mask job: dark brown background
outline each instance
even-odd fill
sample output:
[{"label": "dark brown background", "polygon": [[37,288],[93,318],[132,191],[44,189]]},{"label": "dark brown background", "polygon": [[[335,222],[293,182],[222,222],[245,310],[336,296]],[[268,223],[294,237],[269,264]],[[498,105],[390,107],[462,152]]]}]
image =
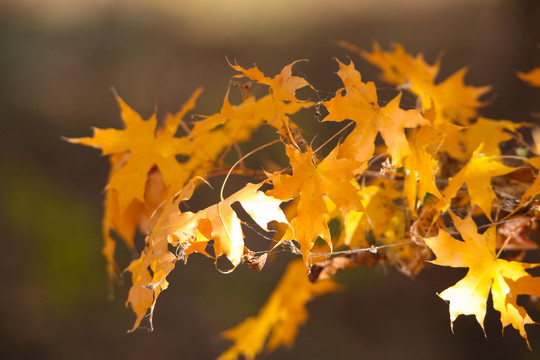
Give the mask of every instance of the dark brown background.
[{"label": "dark brown background", "polygon": [[[0,2],[0,87],[2,175],[0,185],[2,244],[0,267],[3,279],[0,300],[0,351],[2,358],[25,359],[213,359],[228,346],[217,334],[258,311],[273,288],[291,255],[283,255],[258,274],[242,267],[227,277],[218,273],[207,259],[193,255],[188,266],[179,265],[171,276],[171,286],[158,300],[154,319],[155,331],[125,334],[135,317],[124,306],[129,281],[117,288],[115,301],[108,302],[100,230],[102,190],[106,181],[107,161],[95,150],[62,142],[61,137],[90,136],[90,126],[117,127],[121,126],[111,87],[146,118],[159,106],[158,115],[176,111],[198,85],[206,87],[196,113],[211,114],[219,110],[233,71],[226,63],[225,56],[248,68],[255,62],[269,76],[296,59],[310,59],[296,67],[322,94],[334,92],[340,85],[333,57],[352,57],[366,80],[377,80],[375,68],[334,45],[334,40],[347,40],[369,50],[374,39],[387,49],[397,41],[413,54],[422,50],[430,63],[442,52],[442,79],[463,66],[471,66],[466,82],[476,85],[493,84],[492,105],[483,111],[483,115],[520,121],[534,121],[528,114],[540,111],[539,90],[527,87],[514,76],[517,70],[527,71],[540,64],[539,29],[540,1],[526,1],[296,1],[275,0],[265,3],[253,0],[203,1],[174,5],[169,1],[11,1]],[[506,329],[503,339],[495,311],[488,312],[486,340],[473,318],[460,318],[455,325],[455,336],[450,331],[447,305],[435,295],[465,274],[455,269],[430,267],[414,282],[390,269],[377,268],[349,270],[338,277],[347,289],[341,294],[325,296],[309,305],[311,319],[300,331],[296,347],[259,358],[322,359],[417,359],[540,358],[540,328],[529,326],[529,335],[534,352],[530,352],[515,330]],[[119,262],[124,266],[129,262],[130,254],[120,245]],[[540,320],[538,310],[532,317]]]}]

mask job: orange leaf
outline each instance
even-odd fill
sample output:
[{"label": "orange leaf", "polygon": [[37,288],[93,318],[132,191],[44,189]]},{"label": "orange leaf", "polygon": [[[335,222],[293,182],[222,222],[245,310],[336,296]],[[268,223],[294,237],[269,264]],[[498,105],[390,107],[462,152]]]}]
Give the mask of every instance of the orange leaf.
[{"label": "orange leaf", "polygon": [[235,76],[240,77],[245,76],[259,83],[270,86],[270,95],[263,97],[253,104],[252,109],[252,114],[248,121],[257,121],[261,122],[264,120],[279,130],[286,139],[289,135],[289,118],[286,114],[292,114],[297,112],[303,108],[307,108],[313,106],[313,102],[302,101],[296,98],[296,91],[300,88],[307,86],[312,87],[305,79],[296,76],[292,76],[292,66],[302,60],[297,60],[283,68],[281,73],[272,78],[267,77],[255,66],[249,69],[245,69],[238,65],[228,64],[236,70],[245,74]]},{"label": "orange leaf", "polygon": [[473,86],[465,85],[464,78],[468,69],[462,68],[451,75],[442,82],[434,86],[430,94],[434,102],[435,107],[440,110],[445,118],[453,119],[460,123],[467,124],[469,120],[477,115],[477,109],[487,104],[477,99],[491,90],[490,86],[477,87]]},{"label": "orange leaf", "polygon": [[[266,123],[270,124],[281,131],[282,126],[288,122],[288,115],[292,115],[302,109],[313,106],[312,102],[285,102],[278,100],[277,101],[270,95],[265,96],[257,100],[252,97],[248,98],[239,105],[235,106],[231,105],[229,101],[229,91],[228,91],[223,102],[222,108],[220,112],[207,117],[201,121],[196,122],[190,134],[194,142],[199,141],[196,139],[201,139],[206,145],[208,156],[213,161],[215,152],[211,150],[216,147],[220,151],[225,147],[224,145],[236,142],[244,141],[250,138],[253,130]],[[210,148],[209,144],[225,144]],[[213,137],[212,141],[208,142],[208,136]]]}]

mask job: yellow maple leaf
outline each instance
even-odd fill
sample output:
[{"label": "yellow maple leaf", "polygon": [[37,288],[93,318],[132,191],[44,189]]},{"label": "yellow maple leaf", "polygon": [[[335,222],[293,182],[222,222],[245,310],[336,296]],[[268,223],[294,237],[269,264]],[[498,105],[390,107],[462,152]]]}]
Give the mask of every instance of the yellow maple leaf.
[{"label": "yellow maple leaf", "polygon": [[518,77],[522,80],[527,82],[532,86],[539,87],[540,85],[540,67],[536,67],[538,68],[535,68],[529,72],[525,73],[521,72],[518,72]]},{"label": "yellow maple leaf", "polygon": [[483,144],[482,153],[489,156],[497,156],[501,155],[500,144],[513,138],[509,132],[515,132],[520,128],[526,126],[531,126],[531,124],[523,122],[519,123],[506,120],[498,120],[479,117],[474,123],[469,125],[454,136],[447,136],[445,142],[441,148],[441,151],[445,151],[451,156],[461,161],[465,161],[469,159],[480,145]]},{"label": "yellow maple leaf", "polygon": [[[119,210],[122,215],[133,200],[144,202],[144,192],[148,173],[155,165],[159,169],[165,183],[173,193],[182,187],[183,183],[178,178],[182,171],[182,167],[174,157],[178,154],[185,154],[190,145],[188,138],[176,138],[175,134],[180,120],[174,117],[166,124],[164,128],[156,132],[157,122],[155,114],[149,119],[145,121],[117,95],[117,100],[120,106],[122,119],[126,127],[122,130],[112,129],[100,129],[94,128],[94,136],[89,138],[71,139],[69,141],[102,149],[102,154],[106,155],[129,152],[129,157],[119,170],[111,174],[107,189],[114,189],[118,191]],[[180,114],[184,114],[194,106],[195,100],[201,92],[199,88],[180,112]]]},{"label": "yellow maple leaf", "polygon": [[491,86],[474,87],[476,86],[465,85],[464,77],[469,69],[465,67],[457,71],[440,83],[436,84],[429,93],[433,101],[435,108],[440,110],[443,117],[454,120],[462,124],[468,124],[469,120],[477,116],[477,109],[487,104],[479,100],[481,96],[487,93],[491,90]]},{"label": "yellow maple leaf", "polygon": [[293,236],[299,242],[304,259],[307,263],[309,252],[319,236],[326,241],[328,245],[332,247],[330,233],[325,216],[323,197],[327,195],[345,215],[352,210],[361,211],[362,207],[360,200],[356,195],[357,189],[350,183],[359,164],[357,161],[337,158],[339,147],[335,148],[323,161],[316,165],[313,161],[313,152],[311,148],[305,153],[301,153],[295,147],[288,145],[286,151],[293,171],[292,175],[282,174],[275,174],[270,178],[275,187],[266,193],[281,200],[287,200],[299,196],[296,217],[290,222],[294,232]]},{"label": "yellow maple leaf", "polygon": [[[428,109],[434,106],[443,118],[450,119],[466,124],[468,120],[476,116],[478,108],[486,104],[477,99],[490,90],[490,86],[478,87],[465,85],[464,80],[467,68],[462,68],[438,84],[434,83],[440,67],[439,59],[432,65],[428,65],[420,54],[414,58],[406,53],[402,46],[396,45],[393,53],[382,51],[378,44],[374,44],[372,53],[365,52],[356,47],[346,46],[352,51],[360,53],[365,59],[381,69],[383,73],[383,79],[387,82],[408,90],[416,95],[420,99],[423,109]],[[440,118],[438,122],[444,121]]]},{"label": "yellow maple leaf", "polygon": [[[373,155],[375,138],[379,131],[382,135],[392,159],[393,165],[397,167],[401,166],[402,159],[409,154],[409,147],[404,132],[404,128],[413,128],[430,122],[422,117],[419,110],[404,110],[399,108],[401,93],[383,107],[379,107],[375,86],[373,82],[366,83],[362,82],[360,73],[356,70],[352,61],[347,65],[337,61],[340,67],[338,74],[341,78],[345,87],[337,91],[334,98],[322,103],[327,109],[329,113],[322,121],[335,121],[339,122],[349,119],[357,123],[354,129],[345,140],[341,146],[339,156],[360,161],[367,161]],[[345,89],[346,94],[342,95]]]},{"label": "yellow maple leaf", "polygon": [[[315,102],[303,101],[296,98],[296,90],[307,86],[312,87],[305,79],[292,75],[292,67],[301,60],[297,60],[283,68],[281,73],[272,78],[266,76],[255,66],[249,69],[246,69],[236,64],[228,64],[232,67],[243,74],[234,77],[246,77],[261,84],[269,86],[269,90],[270,94],[259,99],[246,109],[251,115],[245,118],[247,122],[255,122],[262,123],[263,121],[273,126],[278,129],[284,138],[288,138],[291,131],[290,126],[290,119],[288,115],[293,114],[304,108],[308,108],[314,105]],[[225,105],[218,117],[229,116],[229,118],[234,118],[236,114],[232,116],[230,106],[228,110]]]},{"label": "yellow maple leaf", "polygon": [[[117,275],[115,259],[114,258],[116,243],[112,236],[111,232],[114,230],[133,253],[135,251],[134,238],[137,229],[145,235],[150,229],[148,222],[154,210],[167,196],[167,190],[161,176],[160,172],[156,169],[152,169],[149,173],[147,182],[145,186],[145,203],[136,200],[132,201],[123,214],[120,211],[118,200],[118,191],[114,189],[110,189],[106,191],[104,205],[104,214],[102,224],[102,228],[104,239],[104,244],[102,252],[107,261],[107,272],[110,279],[114,279]],[[111,175],[117,170],[117,163],[129,155],[120,153],[110,156],[111,166]]]},{"label": "yellow maple leaf", "polygon": [[467,189],[471,199],[471,206],[477,205],[491,221],[491,206],[496,197],[491,185],[491,178],[509,173],[517,169],[510,167],[504,165],[493,157],[489,156],[485,156],[481,153],[482,149],[482,144],[479,148],[474,151],[473,156],[465,166],[456,174],[450,180],[447,187],[443,190],[442,194],[448,203],[453,198],[454,198],[464,183],[467,185]]},{"label": "yellow maple leaf", "polygon": [[329,199],[325,203],[331,218],[338,218],[342,223],[342,228],[336,246],[346,245],[350,248],[365,248],[369,246],[366,236],[370,232],[377,242],[383,244],[390,244],[404,239],[405,233],[405,224],[404,215],[393,201],[400,196],[400,191],[395,188],[395,184],[391,181],[386,179],[378,179],[361,188],[357,183],[353,184],[357,190],[356,196],[359,198],[363,206],[363,211],[350,211],[344,216]]},{"label": "yellow maple leaf", "polygon": [[[138,328],[142,320],[150,308],[149,320],[152,327],[152,316],[155,303],[161,291],[167,288],[168,284],[165,278],[174,267],[178,257],[171,253],[168,248],[169,240],[166,236],[158,237],[150,235],[146,239],[145,249],[142,252],[139,258],[132,261],[126,270],[132,272],[132,285],[129,292],[126,306],[131,306],[137,317],[134,325],[130,332]],[[189,199],[192,195],[197,185],[201,182],[202,178],[194,178],[176,194],[170,204],[164,204],[156,216],[151,225],[155,228],[161,218],[161,215],[172,212],[171,207],[176,207],[176,212],[178,212],[178,206],[179,202]],[[174,245],[178,246],[180,245],[177,241]]]},{"label": "yellow maple leaf", "polygon": [[[234,267],[238,265],[244,252],[244,243],[240,220],[231,206],[238,201],[244,209],[260,227],[268,231],[267,226],[269,222],[275,221],[281,223],[288,224],[286,217],[279,206],[283,201],[259,191],[261,184],[249,183],[240,190],[218,203],[196,213],[188,212],[181,212],[177,210],[177,199],[159,217],[149,237],[155,241],[168,242],[176,246],[180,244],[187,244],[189,240],[198,235],[203,237],[203,240],[214,240],[214,247],[216,259],[223,255],[227,256]],[[197,237],[197,241],[202,240]]]},{"label": "yellow maple leaf", "polygon": [[434,155],[443,139],[444,135],[430,126],[423,126],[415,133],[410,137],[409,142],[411,151],[404,161],[405,174],[404,187],[403,189],[411,212],[416,215],[417,202],[422,200],[428,192],[440,199],[443,199],[435,183],[435,176],[439,169],[439,163]]},{"label": "yellow maple leaf", "polygon": [[[330,199],[326,198],[325,203],[330,219],[338,219],[342,224],[341,230],[338,238],[336,242],[336,248],[344,245],[353,248],[365,248],[369,246],[366,236],[369,231],[374,228],[372,221],[368,213],[371,201],[376,195],[380,188],[379,186],[371,185],[360,188],[356,180],[353,184],[358,190],[356,196],[358,196],[363,205],[364,211],[350,211],[344,216],[334,203]],[[378,217],[375,219],[384,221],[388,219],[382,217]],[[379,210],[386,210],[384,206],[379,206]]]},{"label": "yellow maple leaf", "polygon": [[464,220],[450,212],[457,231],[461,234],[463,241],[457,240],[441,229],[437,236],[423,239],[436,255],[436,259],[432,262],[438,265],[445,266],[469,268],[466,276],[453,286],[443,291],[439,296],[449,303],[452,328],[456,318],[460,315],[474,315],[478,323],[483,327],[486,310],[486,304],[490,291],[493,297],[493,307],[501,313],[501,320],[503,328],[510,324],[519,331],[522,337],[528,340],[524,325],[534,323],[527,314],[525,309],[516,303],[518,295],[524,294],[540,296],[539,278],[532,277],[526,270],[540,265],[524,263],[499,259],[496,253],[496,227],[492,226],[483,233],[479,235],[476,225],[470,216]]},{"label": "yellow maple leaf", "polygon": [[341,46],[360,55],[369,62],[381,69],[383,81],[396,85],[413,93],[420,99],[421,103],[425,109],[431,107],[430,91],[439,72],[440,66],[440,61],[439,59],[432,65],[427,64],[421,52],[415,58],[408,54],[400,44],[394,44],[394,53],[387,51],[383,51],[377,42],[373,42],[373,48],[371,53],[367,52],[352,44],[345,42],[340,42]]},{"label": "yellow maple leaf", "polygon": [[229,63],[230,66],[236,70],[243,73],[248,78],[262,84],[270,86],[272,96],[275,100],[284,101],[290,101],[295,102],[299,101],[296,97],[295,93],[300,88],[307,86],[312,87],[303,77],[292,76],[292,68],[297,62],[306,60],[297,60],[282,69],[281,73],[272,78],[267,77],[255,66],[249,69],[246,69],[236,64],[234,65]]},{"label": "yellow maple leaf", "polygon": [[[191,197],[195,188],[204,179],[200,178],[194,178],[179,192],[159,208],[153,216],[151,220],[152,231],[146,240],[145,248],[140,257],[131,263],[127,270],[132,273],[132,285],[127,303],[131,306],[137,317],[133,330],[137,328],[146,313],[150,308],[150,321],[154,304],[160,292],[166,288],[167,284],[166,277],[179,259],[186,261],[190,254],[197,252],[207,255],[205,248],[210,240],[214,240],[214,249],[217,265],[217,260],[221,255],[225,255],[233,265],[233,269],[224,272],[231,272],[240,262],[245,250],[240,220],[231,205],[238,202],[259,226],[268,231],[267,224],[273,221],[288,224],[287,219],[279,206],[282,201],[269,196],[258,190],[261,185],[251,183],[222,201],[196,213],[179,211],[179,204]],[[176,254],[172,254],[169,250],[169,244],[176,249]]]},{"label": "yellow maple leaf", "polygon": [[[330,279],[315,283],[311,283],[307,278],[305,265],[299,260],[290,263],[280,281],[257,316],[251,317],[234,327],[222,333],[223,337],[233,341],[233,345],[220,356],[218,360],[233,360],[242,355],[247,359],[253,359],[265,348],[270,352],[282,345],[289,346],[293,345],[300,325],[307,321],[308,315],[305,304],[313,298],[339,289],[338,285]],[[268,343],[264,344],[268,337]]]},{"label": "yellow maple leaf", "polygon": [[116,242],[110,234],[113,229],[129,248],[133,249],[133,239],[138,226],[144,234],[148,230],[145,224],[157,205],[169,195],[179,190],[184,184],[184,179],[181,175],[180,165],[174,157],[188,148],[180,149],[187,140],[175,138],[174,136],[185,114],[194,108],[196,100],[203,89],[198,88],[177,114],[167,116],[163,126],[156,129],[157,122],[155,115],[146,122],[117,95],[123,121],[126,126],[125,130],[107,129],[94,129],[94,138],[66,139],[71,142],[101,148],[104,155],[110,155],[110,172],[104,204],[105,212],[102,225],[104,241],[103,253],[107,261],[107,271],[111,279],[116,277],[116,266],[114,260]]},{"label": "yellow maple leaf", "polygon": [[[283,129],[284,124],[287,124],[289,119],[288,115],[292,115],[302,109],[313,106],[314,102],[290,102],[276,101],[271,95],[267,95],[257,100],[253,97],[246,98],[240,105],[234,106],[229,103],[229,90],[226,95],[220,112],[207,117],[200,121],[196,122],[190,134],[192,141],[197,141],[197,138],[204,138],[203,141],[208,141],[208,135],[216,139],[209,143],[217,144],[224,143],[240,142],[249,139],[253,131],[264,123],[268,123],[278,129],[282,134],[286,135],[286,130]],[[210,159],[217,152],[210,149],[206,151]],[[222,145],[214,147],[220,150],[224,149]],[[219,139],[217,135],[223,136],[223,139]]]}]

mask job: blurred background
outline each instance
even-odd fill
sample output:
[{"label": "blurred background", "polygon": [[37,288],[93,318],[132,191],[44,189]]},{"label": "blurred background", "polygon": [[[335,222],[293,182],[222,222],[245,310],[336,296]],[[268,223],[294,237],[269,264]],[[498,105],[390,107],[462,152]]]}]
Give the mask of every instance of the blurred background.
[{"label": "blurred background", "polygon": [[[412,54],[423,52],[429,63],[442,56],[441,79],[464,66],[469,66],[468,84],[493,86],[491,105],[483,110],[484,116],[534,122],[529,113],[540,111],[539,90],[525,86],[515,75],[516,71],[528,71],[540,64],[540,2],[535,0],[438,0],[367,0],[363,1],[287,0],[170,1],[116,0],[1,0],[0,5],[0,85],[1,131],[0,224],[3,228],[0,267],[3,277],[0,301],[0,353],[3,359],[214,359],[230,345],[217,334],[258,312],[292,256],[283,255],[256,274],[245,266],[226,276],[216,272],[210,260],[194,255],[186,267],[179,263],[170,277],[171,287],[159,297],[154,316],[154,332],[138,331],[127,335],[135,317],[124,305],[130,278],[116,288],[114,300],[109,302],[100,228],[103,193],[109,163],[94,149],[68,144],[60,138],[90,136],[90,126],[121,128],[120,114],[110,89],[114,87],[125,101],[147,119],[158,106],[158,117],[177,111],[197,86],[206,88],[195,111],[201,115],[218,112],[234,71],[227,65],[225,57],[247,68],[254,63],[270,77],[296,59],[310,59],[294,66],[315,88],[331,93],[340,87],[334,56],[344,61],[350,55],[366,80],[377,80],[377,71],[368,63],[334,45],[336,40],[346,40],[370,51],[374,39],[386,49],[398,41]],[[310,320],[301,330],[295,347],[259,357],[263,359],[468,359],[489,358],[540,359],[540,328],[528,327],[532,353],[514,329],[506,329],[503,338],[497,312],[488,311],[487,340],[473,318],[460,318],[455,324],[455,336],[450,331],[448,305],[435,295],[464,275],[463,271],[431,266],[413,281],[387,267],[359,268],[344,272],[337,277],[346,287],[342,293],[328,295],[309,304]],[[131,256],[125,247],[118,246],[119,266],[127,266]],[[531,316],[540,322],[538,310]]]}]

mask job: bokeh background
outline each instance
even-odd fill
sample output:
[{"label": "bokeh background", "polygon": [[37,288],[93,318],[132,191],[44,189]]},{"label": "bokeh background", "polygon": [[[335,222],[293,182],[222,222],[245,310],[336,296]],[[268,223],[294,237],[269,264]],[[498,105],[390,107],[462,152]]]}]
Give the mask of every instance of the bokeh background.
[{"label": "bokeh background", "polygon": [[[377,80],[375,68],[334,45],[336,40],[347,40],[369,50],[374,39],[387,49],[397,41],[413,54],[422,51],[430,63],[442,55],[441,79],[464,66],[470,66],[467,82],[474,85],[493,85],[492,104],[483,111],[484,116],[534,122],[529,113],[540,110],[538,89],[529,88],[515,77],[516,70],[527,71],[540,64],[540,2],[535,0],[413,0],[409,1],[391,0],[271,0],[185,1],[101,0],[1,0],[0,5],[0,75],[1,143],[0,212],[1,237],[0,356],[4,359],[214,359],[230,345],[217,335],[257,312],[277,282],[290,256],[284,253],[258,274],[244,267],[227,276],[221,274],[203,256],[192,256],[187,267],[179,264],[171,276],[171,287],[158,299],[153,332],[126,333],[135,318],[124,306],[130,278],[115,288],[115,299],[109,301],[100,232],[103,192],[109,163],[94,149],[68,144],[60,138],[90,136],[90,127],[121,127],[118,109],[110,90],[111,86],[146,119],[158,106],[158,116],[176,111],[198,85],[206,88],[195,112],[208,115],[218,111],[234,71],[227,65],[225,57],[247,67],[255,63],[269,76],[296,59],[310,59],[297,65],[298,72],[318,89],[332,93],[340,86],[333,57],[343,60],[350,55],[366,80]],[[345,291],[318,299],[309,305],[311,319],[301,330],[294,349],[281,349],[260,359],[417,359],[540,358],[540,328],[529,326],[532,353],[514,330],[507,329],[502,338],[496,312],[488,311],[487,340],[473,318],[459,318],[451,334],[447,305],[435,295],[455,282],[465,272],[446,268],[429,267],[414,282],[390,268],[356,268],[339,275]],[[118,251],[120,266],[127,265],[132,255],[120,245]],[[539,311],[533,312],[533,318],[540,320]]]}]

